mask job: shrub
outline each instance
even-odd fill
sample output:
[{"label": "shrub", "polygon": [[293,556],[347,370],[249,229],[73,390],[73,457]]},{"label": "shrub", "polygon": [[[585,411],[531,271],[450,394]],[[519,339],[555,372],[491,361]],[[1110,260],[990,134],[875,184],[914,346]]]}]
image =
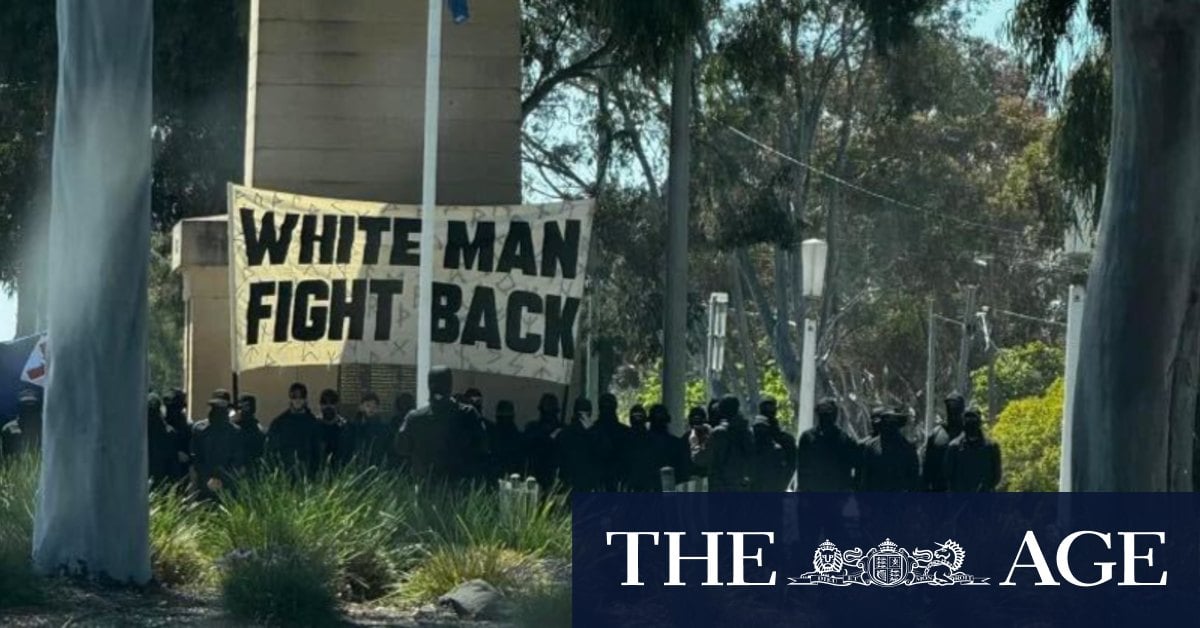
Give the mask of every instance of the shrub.
[{"label": "shrub", "polygon": [[224,556],[236,551],[258,551],[270,548],[298,548],[329,561],[330,586],[338,595],[352,599],[369,599],[387,593],[398,578],[395,524],[410,507],[408,493],[396,477],[369,469],[350,468],[338,471],[323,471],[315,478],[297,480],[281,469],[263,468],[257,473],[242,479],[235,494],[224,495],[212,527],[209,554]]},{"label": "shrub", "polygon": [[337,601],[333,584],[337,577],[330,558],[316,549],[287,545],[266,547],[247,554],[234,555],[226,559],[223,566],[220,590],[223,605],[232,616],[239,619],[273,624],[294,625],[328,625],[337,622]]},{"label": "shrub", "polygon": [[514,625],[518,628],[569,628],[572,624],[571,587],[563,585],[543,585],[532,587],[518,594],[515,599]]},{"label": "shrub", "polygon": [[1055,491],[1058,487],[1059,463],[1061,451],[1061,422],[1064,386],[1061,377],[1051,385],[1044,395],[1025,398],[1012,401],[999,416],[991,434],[1001,447],[1004,470],[1004,485],[1008,491]]},{"label": "shrub", "polygon": [[154,489],[150,495],[150,535],[152,575],[157,582],[167,587],[201,583],[209,574],[210,560],[204,551],[203,539],[206,527],[207,512],[202,505],[177,488],[168,486]]},{"label": "shrub", "polygon": [[470,489],[439,487],[425,487],[413,501],[414,508],[404,513],[395,526],[403,532],[407,542],[430,546],[467,545],[491,545],[538,557],[552,557],[569,558],[571,551],[571,521],[566,496],[560,492],[544,495],[538,505],[520,512],[504,514],[500,506],[500,494],[491,488],[481,487]]},{"label": "shrub", "polygon": [[401,588],[400,600],[409,604],[418,604],[432,601],[463,583],[475,579],[484,580],[504,592],[511,590],[519,573],[530,569],[530,558],[518,552],[495,544],[477,545],[450,545],[435,549],[411,572]]},{"label": "shrub", "polygon": [[25,456],[0,462],[0,609],[36,605],[46,600],[42,580],[34,576],[31,562],[33,513],[38,477],[38,462],[35,456]]}]

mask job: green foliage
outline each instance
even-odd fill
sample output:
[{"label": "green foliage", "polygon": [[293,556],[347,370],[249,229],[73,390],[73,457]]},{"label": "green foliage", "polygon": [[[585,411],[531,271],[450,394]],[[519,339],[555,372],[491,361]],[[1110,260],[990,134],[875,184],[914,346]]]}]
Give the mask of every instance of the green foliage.
[{"label": "green foliage", "polygon": [[433,549],[409,575],[401,586],[400,599],[404,604],[413,605],[431,602],[460,584],[475,579],[484,580],[503,592],[512,590],[516,584],[525,584],[517,576],[527,576],[531,565],[528,556],[496,544],[477,544],[473,545],[450,545]]},{"label": "green foliage", "polygon": [[160,391],[183,386],[183,346],[184,306],[182,296],[182,280],[180,275],[171,270],[171,238],[169,234],[154,233],[151,240],[149,276],[149,301],[148,360],[151,389]]},{"label": "green foliage", "polygon": [[152,574],[155,581],[167,587],[200,583],[208,578],[212,562],[204,550],[204,540],[209,514],[201,505],[177,487],[167,486],[154,489],[150,495],[150,537]]},{"label": "green foliage", "polygon": [[516,595],[514,625],[518,628],[567,628],[571,626],[572,609],[570,585],[559,584],[525,587]]},{"label": "green foliage", "polygon": [[[1022,346],[1000,350],[996,360],[995,375],[998,388],[998,408],[1002,409],[1012,400],[1043,395],[1052,383],[1061,376],[1064,370],[1065,353],[1061,347],[1048,345],[1040,341],[1035,341]],[[978,405],[984,406],[989,398],[987,368],[981,367],[971,373],[973,397]]]},{"label": "green foliage", "polygon": [[38,464],[36,458],[31,456],[23,456],[16,459],[0,460],[0,609],[36,605],[46,601],[46,595],[40,579],[34,576],[31,563],[32,513],[38,477]]},{"label": "green foliage", "polygon": [[1018,399],[1009,404],[999,416],[996,424],[991,430],[991,436],[1000,444],[1004,463],[1004,485],[1008,491],[1057,491],[1061,450],[1061,422],[1064,384],[1060,377],[1041,395]]},{"label": "green foliage", "polygon": [[1053,142],[1055,160],[1060,176],[1082,195],[1094,193],[1093,221],[1098,218],[1103,189],[1107,171],[1112,111],[1112,90],[1111,57],[1107,50],[1096,49],[1090,52],[1069,78],[1063,100],[1063,113],[1058,117]]},{"label": "green foliage", "polygon": [[220,583],[220,592],[223,605],[234,618],[275,625],[313,626],[332,625],[337,621],[337,600],[332,584],[335,580],[335,570],[332,563],[320,548],[285,545],[260,549],[248,557],[231,560],[223,571]]}]

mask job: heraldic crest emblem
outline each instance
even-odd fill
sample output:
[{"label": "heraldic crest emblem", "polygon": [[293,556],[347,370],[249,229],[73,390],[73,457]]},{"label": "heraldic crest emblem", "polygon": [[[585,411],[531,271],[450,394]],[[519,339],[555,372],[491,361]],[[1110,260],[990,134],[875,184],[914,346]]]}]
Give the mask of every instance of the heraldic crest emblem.
[{"label": "heraldic crest emblem", "polygon": [[900,547],[888,538],[866,552],[857,547],[842,552],[829,539],[819,545],[813,554],[813,570],[798,577],[789,578],[791,585],[819,585],[842,586],[858,585],[887,587],[925,585],[939,586],[960,585],[988,585],[987,578],[979,578],[960,571],[967,552],[956,542],[949,539],[936,545],[935,549],[915,549],[911,551]]}]

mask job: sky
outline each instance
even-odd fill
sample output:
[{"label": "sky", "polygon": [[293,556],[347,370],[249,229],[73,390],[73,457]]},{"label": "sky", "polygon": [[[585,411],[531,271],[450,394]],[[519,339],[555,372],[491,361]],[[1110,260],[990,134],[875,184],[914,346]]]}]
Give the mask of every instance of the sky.
[{"label": "sky", "polygon": [[[984,0],[980,6],[980,13],[971,31],[977,36],[999,42],[1003,39],[1002,31],[1004,22],[1017,0]],[[11,296],[0,291],[0,341],[8,340],[14,337],[16,321],[17,301],[15,293]]]}]

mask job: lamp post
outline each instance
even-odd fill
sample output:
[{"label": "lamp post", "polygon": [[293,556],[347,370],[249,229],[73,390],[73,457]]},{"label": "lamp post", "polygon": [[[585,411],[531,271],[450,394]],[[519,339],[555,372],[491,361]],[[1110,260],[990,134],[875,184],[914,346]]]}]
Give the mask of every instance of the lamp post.
[{"label": "lamp post", "polygon": [[1070,284],[1068,298],[1067,327],[1063,409],[1061,431],[1061,446],[1059,491],[1070,492],[1073,486],[1071,471],[1073,430],[1073,405],[1080,341],[1081,323],[1086,301],[1086,284],[1092,249],[1088,216],[1089,203],[1081,201],[1076,204],[1075,221],[1064,233],[1064,250],[1070,274]]},{"label": "lamp post", "polygon": [[707,394],[709,399],[715,398],[716,392],[715,380],[723,370],[725,349],[726,331],[726,325],[729,303],[729,294],[722,292],[715,292],[710,295],[708,310],[708,329],[705,362],[705,375]]},{"label": "lamp post", "polygon": [[803,268],[802,283],[802,295],[805,300],[804,336],[802,350],[801,375],[796,418],[796,438],[813,425],[814,398],[816,373],[815,366],[816,333],[817,327],[816,314],[819,310],[819,301],[823,293],[828,247],[825,241],[818,239],[808,239],[801,244],[801,252]]}]

